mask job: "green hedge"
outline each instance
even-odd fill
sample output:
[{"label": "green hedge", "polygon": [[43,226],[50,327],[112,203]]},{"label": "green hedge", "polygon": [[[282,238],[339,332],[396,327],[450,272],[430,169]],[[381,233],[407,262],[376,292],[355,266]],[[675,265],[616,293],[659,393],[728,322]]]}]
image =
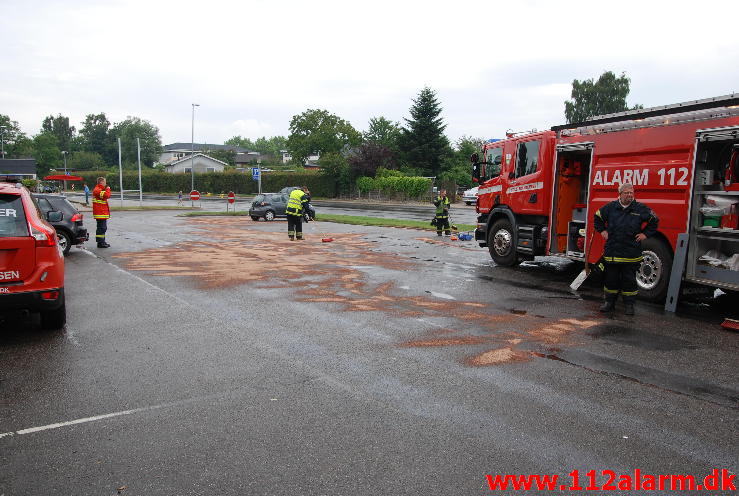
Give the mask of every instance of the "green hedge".
[{"label": "green hedge", "polygon": [[[250,174],[232,171],[195,174],[195,189],[202,194],[209,193],[218,194],[233,191],[237,194],[254,194],[258,192],[258,184]],[[316,172],[305,172],[301,173],[287,172],[272,172],[262,175],[262,192],[276,192],[287,186],[308,186],[312,196],[321,197],[328,197],[332,196],[333,183]],[[176,174],[153,171],[142,172],[142,188],[144,192],[171,193],[176,193],[181,190],[187,194],[191,188],[191,174],[180,173]],[[120,188],[119,174],[107,171],[78,173],[92,190],[98,177],[106,177],[109,186],[117,192]],[[138,190],[138,171],[123,171],[123,190]]]},{"label": "green hedge", "polygon": [[431,179],[420,177],[392,176],[383,176],[374,178],[362,177],[357,180],[357,189],[362,193],[368,193],[372,191],[379,191],[382,195],[400,197],[403,199],[417,199],[425,195],[430,191],[432,184]]}]

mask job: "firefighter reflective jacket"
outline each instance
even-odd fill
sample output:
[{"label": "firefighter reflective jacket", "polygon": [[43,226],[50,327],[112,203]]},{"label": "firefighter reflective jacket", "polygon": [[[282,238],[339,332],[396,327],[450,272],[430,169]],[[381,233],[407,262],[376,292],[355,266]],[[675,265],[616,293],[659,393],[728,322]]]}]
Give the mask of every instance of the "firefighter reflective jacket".
[{"label": "firefighter reflective jacket", "polygon": [[291,192],[289,198],[286,209],[286,215],[300,216],[302,215],[306,204],[309,202],[309,197],[300,189],[296,189]]},{"label": "firefighter reflective jacket", "polygon": [[448,212],[450,201],[448,197],[441,198],[443,197],[438,196],[434,202],[434,204],[436,207],[436,219],[443,219],[448,218]]},{"label": "firefighter reflective jacket", "polygon": [[[628,207],[624,207],[616,200],[603,206],[594,215],[594,227],[599,233],[605,230],[608,231],[608,238],[605,243],[604,258],[607,262],[618,262],[627,263],[640,262],[642,258],[642,251],[641,244],[635,239],[637,234],[642,233],[649,237],[656,233],[659,220],[649,207],[634,200]],[[646,224],[642,230],[643,223]]]},{"label": "firefighter reflective jacket", "polygon": [[98,183],[93,190],[92,199],[93,218],[98,219],[106,219],[110,218],[110,213],[108,201],[111,195],[111,190],[109,186],[104,188]]}]

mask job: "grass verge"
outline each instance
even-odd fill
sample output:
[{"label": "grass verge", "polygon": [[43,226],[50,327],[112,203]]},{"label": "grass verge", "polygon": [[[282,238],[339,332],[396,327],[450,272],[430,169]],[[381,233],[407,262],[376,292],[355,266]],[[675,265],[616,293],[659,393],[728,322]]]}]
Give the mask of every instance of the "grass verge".
[{"label": "grass verge", "polygon": [[[409,228],[423,230],[436,230],[430,225],[430,221],[421,221],[401,219],[392,219],[361,216],[355,216],[332,214],[319,214],[317,220],[325,222],[330,222],[346,224],[388,227],[392,227]],[[181,216],[191,217],[204,216],[245,216],[249,213],[240,211],[234,212],[204,212],[189,212],[181,214]],[[473,231],[476,227],[475,225],[463,224],[456,224],[459,231]]]}]

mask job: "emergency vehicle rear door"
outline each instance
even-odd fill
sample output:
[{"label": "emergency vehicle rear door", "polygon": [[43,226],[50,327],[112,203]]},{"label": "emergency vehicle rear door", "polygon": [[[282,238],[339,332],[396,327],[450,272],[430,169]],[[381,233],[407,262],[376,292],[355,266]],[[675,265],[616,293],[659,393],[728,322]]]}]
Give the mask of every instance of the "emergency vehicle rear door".
[{"label": "emergency vehicle rear door", "polygon": [[35,238],[30,237],[21,195],[0,195],[0,285],[24,280],[32,274],[36,264]]}]

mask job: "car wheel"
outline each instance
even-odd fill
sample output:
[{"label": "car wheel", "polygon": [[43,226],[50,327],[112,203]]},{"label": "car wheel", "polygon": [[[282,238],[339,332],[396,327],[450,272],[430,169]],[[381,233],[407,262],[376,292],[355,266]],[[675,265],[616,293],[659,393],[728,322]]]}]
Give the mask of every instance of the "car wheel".
[{"label": "car wheel", "polygon": [[259,220],[259,216],[256,216],[252,215],[251,218],[253,221],[257,221]]},{"label": "car wheel", "polygon": [[275,213],[271,210],[267,210],[264,216],[265,221],[273,221],[275,217]]},{"label": "car wheel", "polygon": [[500,219],[494,223],[489,231],[488,238],[488,246],[491,257],[497,265],[504,266],[512,266],[516,264],[518,260],[514,242],[515,238],[513,228],[510,222],[506,219]]},{"label": "car wheel", "polygon": [[641,244],[643,260],[637,272],[636,276],[639,293],[640,298],[650,301],[661,301],[666,297],[672,265],[673,257],[670,248],[661,240],[653,237],[645,239]]},{"label": "car wheel", "polygon": [[66,307],[64,302],[59,309],[42,312],[40,313],[42,329],[49,330],[54,330],[61,329],[66,324]]},{"label": "car wheel", "polygon": [[62,249],[65,256],[69,253],[72,245],[72,241],[70,235],[65,232],[61,230],[57,230],[57,237],[60,248]]}]

